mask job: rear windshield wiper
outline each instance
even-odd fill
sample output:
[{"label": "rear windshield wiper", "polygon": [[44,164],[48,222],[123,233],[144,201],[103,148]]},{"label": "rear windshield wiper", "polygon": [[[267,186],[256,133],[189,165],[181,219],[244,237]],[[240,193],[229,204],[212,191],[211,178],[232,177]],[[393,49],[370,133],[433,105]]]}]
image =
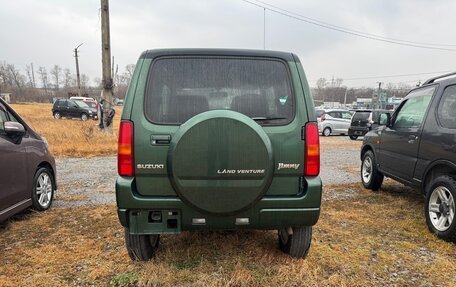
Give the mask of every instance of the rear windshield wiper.
[{"label": "rear windshield wiper", "polygon": [[253,117],[251,118],[255,121],[262,121],[275,120],[279,120],[288,119],[285,117]]}]

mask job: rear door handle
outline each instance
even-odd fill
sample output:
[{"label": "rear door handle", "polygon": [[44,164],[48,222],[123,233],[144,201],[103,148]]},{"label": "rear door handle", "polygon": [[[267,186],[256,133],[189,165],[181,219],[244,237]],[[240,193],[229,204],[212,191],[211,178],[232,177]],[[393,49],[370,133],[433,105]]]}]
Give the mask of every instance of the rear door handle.
[{"label": "rear door handle", "polygon": [[413,144],[417,139],[418,141],[418,136],[414,135],[410,135],[408,138],[408,143]]},{"label": "rear door handle", "polygon": [[170,144],[171,139],[171,135],[151,135],[151,144],[154,145],[166,145]]}]

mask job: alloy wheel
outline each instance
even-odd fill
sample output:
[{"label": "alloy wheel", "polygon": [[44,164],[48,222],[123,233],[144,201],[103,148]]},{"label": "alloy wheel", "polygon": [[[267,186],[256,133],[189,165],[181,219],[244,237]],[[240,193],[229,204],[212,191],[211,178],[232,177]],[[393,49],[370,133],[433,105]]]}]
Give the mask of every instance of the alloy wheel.
[{"label": "alloy wheel", "polygon": [[47,208],[51,202],[52,192],[52,183],[51,179],[49,175],[45,173],[42,173],[38,178],[38,179],[36,183],[36,193],[38,198],[38,202],[43,208]]},{"label": "alloy wheel", "polygon": [[366,183],[366,184],[370,182],[372,175],[372,158],[369,156],[367,156],[364,160],[362,166],[362,178],[364,183]]},{"label": "alloy wheel", "polygon": [[324,136],[329,136],[331,134],[331,130],[329,128],[325,128],[323,131]]},{"label": "alloy wheel", "polygon": [[432,192],[429,201],[428,211],[431,222],[435,229],[442,232],[449,229],[454,219],[455,209],[455,201],[450,191],[446,187],[442,186],[437,186]]}]

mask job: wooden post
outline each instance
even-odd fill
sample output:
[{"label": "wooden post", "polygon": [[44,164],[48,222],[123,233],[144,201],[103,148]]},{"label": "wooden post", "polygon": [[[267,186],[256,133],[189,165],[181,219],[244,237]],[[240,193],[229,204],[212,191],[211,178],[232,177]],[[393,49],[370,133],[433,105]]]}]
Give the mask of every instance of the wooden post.
[{"label": "wooden post", "polygon": [[112,133],[112,124],[107,128],[107,117],[109,112],[112,108],[113,101],[112,96],[112,88],[113,84],[111,72],[111,61],[110,38],[109,13],[109,0],[101,0],[101,4],[102,46],[102,84],[103,86],[102,95],[104,99],[103,112],[104,118],[103,118],[105,130],[109,133]]},{"label": "wooden post", "polygon": [[74,55],[76,63],[76,72],[77,78],[78,92],[78,96],[81,97],[82,92],[81,94],[80,77],[79,67],[78,58],[78,49],[83,43],[79,44],[74,50],[75,55]]}]

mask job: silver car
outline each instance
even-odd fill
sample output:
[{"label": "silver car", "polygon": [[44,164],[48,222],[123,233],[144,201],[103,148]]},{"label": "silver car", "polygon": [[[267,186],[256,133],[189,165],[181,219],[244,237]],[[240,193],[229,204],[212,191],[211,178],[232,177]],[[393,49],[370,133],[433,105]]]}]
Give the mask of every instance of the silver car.
[{"label": "silver car", "polygon": [[324,136],[334,135],[338,135],[342,134],[347,135],[351,122],[352,114],[350,111],[341,109],[331,109],[329,110],[325,110],[325,112],[318,120],[318,124],[319,132]]}]

